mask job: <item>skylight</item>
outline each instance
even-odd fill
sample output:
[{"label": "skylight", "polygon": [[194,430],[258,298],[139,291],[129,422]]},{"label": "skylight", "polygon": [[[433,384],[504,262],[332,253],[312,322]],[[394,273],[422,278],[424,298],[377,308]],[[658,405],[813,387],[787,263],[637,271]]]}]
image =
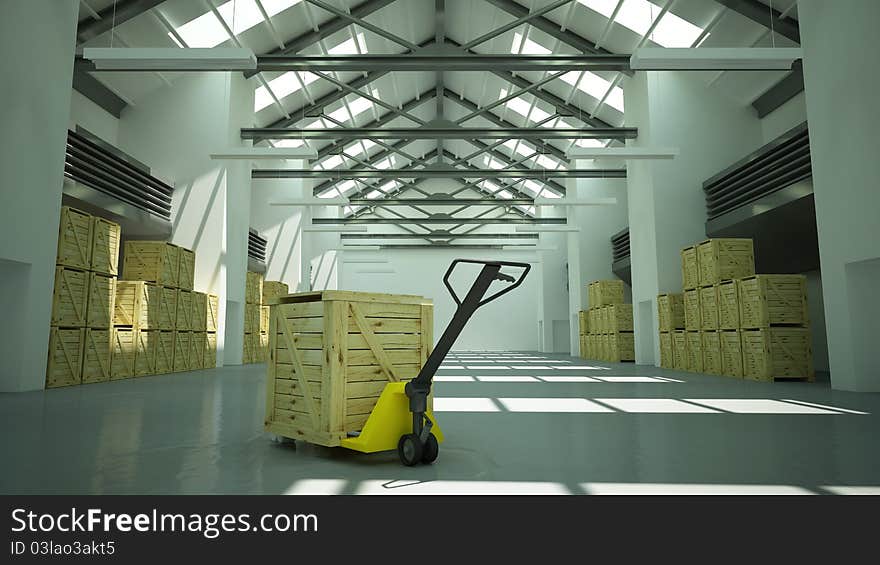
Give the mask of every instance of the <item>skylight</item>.
[{"label": "skylight", "polygon": [[[204,14],[175,29],[190,48],[212,48],[230,39],[221,23],[211,10]],[[263,22],[264,20],[255,0],[229,0],[216,9],[235,35],[237,35]],[[262,5],[270,18],[303,0],[262,0]],[[168,35],[177,43],[175,36],[169,32]]]},{"label": "skylight", "polygon": [[[268,83],[273,93],[280,100],[300,90],[302,85],[297,77],[297,73],[302,81],[306,86],[317,80],[318,76],[309,72],[302,72],[290,71],[280,75]],[[358,54],[358,49],[363,53],[367,52],[364,36],[362,33],[356,35],[357,43],[351,38],[329,49],[328,54],[335,55]],[[274,102],[270,93],[263,85],[255,89],[254,110],[256,113]]]},{"label": "skylight", "polygon": [[[651,34],[649,39],[664,47],[679,48],[691,47],[696,40],[702,33],[703,29],[672,13],[668,10]],[[645,34],[650,28],[655,18],[661,12],[661,8],[648,0],[624,0],[623,4],[614,21],[619,24],[641,35]],[[617,0],[577,0],[583,5],[609,18],[613,15]]]},{"label": "skylight", "polygon": [[[600,101],[611,86],[611,82],[589,71],[583,71],[582,79],[579,71],[572,71],[561,76],[560,79],[572,86],[577,85],[577,89]],[[515,33],[511,53],[521,53],[529,55],[545,55],[552,54],[551,50],[532,40],[525,38],[525,44],[522,33]],[[614,86],[604,103],[622,112],[624,111],[624,102],[622,87]]]},{"label": "skylight", "polygon": [[[348,104],[354,117],[372,108],[373,103],[369,100],[364,98],[359,98]],[[322,118],[318,118],[303,126],[303,129],[330,128],[339,127],[334,123]],[[339,122],[344,122],[350,119],[347,109],[343,106],[327,115]],[[306,143],[300,139],[284,139],[275,143],[275,147],[286,147],[293,148],[300,147]],[[361,154],[364,150],[359,143],[346,149],[347,153],[354,155]],[[372,141],[364,140],[363,145],[368,149],[376,144]]]}]

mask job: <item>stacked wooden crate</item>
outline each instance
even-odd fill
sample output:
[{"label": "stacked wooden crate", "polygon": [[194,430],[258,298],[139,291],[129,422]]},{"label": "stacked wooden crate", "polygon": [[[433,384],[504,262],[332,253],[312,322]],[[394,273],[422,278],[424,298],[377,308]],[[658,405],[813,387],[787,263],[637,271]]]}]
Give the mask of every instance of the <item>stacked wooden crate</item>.
[{"label": "stacked wooden crate", "polygon": [[674,342],[672,336],[672,332],[685,329],[684,305],[683,294],[658,294],[657,301],[659,328],[660,358],[660,366],[666,368],[685,368],[675,366],[673,350]]},{"label": "stacked wooden crate", "polygon": [[588,284],[589,310],[583,313],[584,325],[588,333],[582,339],[586,353],[586,358],[612,362],[635,361],[634,348],[633,317],[632,305],[624,303],[624,283],[619,280],[600,280]]},{"label": "stacked wooden crate", "polygon": [[112,323],[119,250],[120,228],[118,224],[73,208],[64,206],[60,218],[47,367],[46,387],[50,388],[110,380],[113,336]]},{"label": "stacked wooden crate", "polygon": [[730,322],[730,289],[736,289],[736,280],[741,277],[751,275],[755,273],[753,244],[751,239],[735,238],[715,238],[684,248],[681,252],[683,291],[682,297],[685,335],[677,339],[673,336],[672,345],[683,345],[685,349],[678,357],[673,350],[673,357],[684,361],[682,365],[673,368],[715,374],[725,374],[724,362],[732,344],[731,337],[723,334]]},{"label": "stacked wooden crate", "polygon": [[257,272],[249,271],[246,274],[245,297],[246,301],[244,309],[244,334],[242,363],[247,364],[259,362],[260,327],[263,275]]},{"label": "stacked wooden crate", "polygon": [[579,311],[578,314],[579,338],[579,356],[585,359],[589,359],[591,355],[590,347],[588,343],[589,339],[589,311]]}]

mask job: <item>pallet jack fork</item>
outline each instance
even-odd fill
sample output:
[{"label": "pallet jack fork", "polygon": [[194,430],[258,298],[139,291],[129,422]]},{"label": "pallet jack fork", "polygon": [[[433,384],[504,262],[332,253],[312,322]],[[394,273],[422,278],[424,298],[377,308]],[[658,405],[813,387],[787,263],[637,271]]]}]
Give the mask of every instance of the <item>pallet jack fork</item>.
[{"label": "pallet jack fork", "polygon": [[[403,465],[411,466],[420,462],[431,463],[436,460],[443,435],[427,406],[433,380],[437,370],[471,317],[478,309],[520,286],[530,270],[528,263],[455,259],[445,273],[443,281],[457,305],[456,312],[417,377],[408,382],[393,382],[387,384],[359,436],[342,439],[341,446],[367,453],[394,449],[394,442]],[[463,300],[459,298],[448,280],[459,263],[479,264],[483,267]],[[492,283],[497,280],[511,284],[484,299]],[[522,268],[518,278],[501,272],[502,267]]]}]

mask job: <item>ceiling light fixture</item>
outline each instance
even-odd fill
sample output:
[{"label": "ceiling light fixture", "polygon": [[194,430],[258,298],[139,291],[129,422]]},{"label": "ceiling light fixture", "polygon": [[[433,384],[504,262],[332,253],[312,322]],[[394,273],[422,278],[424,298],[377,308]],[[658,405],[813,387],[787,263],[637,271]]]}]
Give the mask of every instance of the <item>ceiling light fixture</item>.
[{"label": "ceiling light fixture", "polygon": [[747,70],[791,70],[793,63],[802,58],[803,53],[801,48],[639,48],[634,51],[630,59],[631,70],[724,70],[728,71]]},{"label": "ceiling light fixture", "polygon": [[244,48],[90,48],[83,48],[83,58],[92,62],[96,71],[236,71],[257,69],[257,59],[252,50]]}]

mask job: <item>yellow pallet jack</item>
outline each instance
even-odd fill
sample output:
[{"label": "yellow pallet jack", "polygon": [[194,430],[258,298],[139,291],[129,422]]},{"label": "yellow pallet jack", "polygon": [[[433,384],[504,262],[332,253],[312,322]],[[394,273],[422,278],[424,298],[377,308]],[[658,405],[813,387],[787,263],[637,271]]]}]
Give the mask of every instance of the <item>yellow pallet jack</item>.
[{"label": "yellow pallet jack", "polygon": [[[420,462],[429,464],[435,461],[439,452],[439,443],[443,441],[443,435],[433,415],[427,406],[433,379],[442,362],[465,326],[477,309],[520,286],[530,270],[528,263],[455,259],[445,273],[443,281],[457,305],[456,312],[417,377],[408,382],[387,383],[363,428],[357,435],[343,439],[340,444],[346,448],[367,453],[392,450],[396,447],[401,461],[404,465],[412,466]],[[449,282],[450,276],[458,264],[467,263],[483,265],[482,269],[463,300],[459,298]],[[484,299],[492,283],[496,280],[512,284]],[[517,278],[501,272],[501,267],[513,267],[523,269]]]}]

